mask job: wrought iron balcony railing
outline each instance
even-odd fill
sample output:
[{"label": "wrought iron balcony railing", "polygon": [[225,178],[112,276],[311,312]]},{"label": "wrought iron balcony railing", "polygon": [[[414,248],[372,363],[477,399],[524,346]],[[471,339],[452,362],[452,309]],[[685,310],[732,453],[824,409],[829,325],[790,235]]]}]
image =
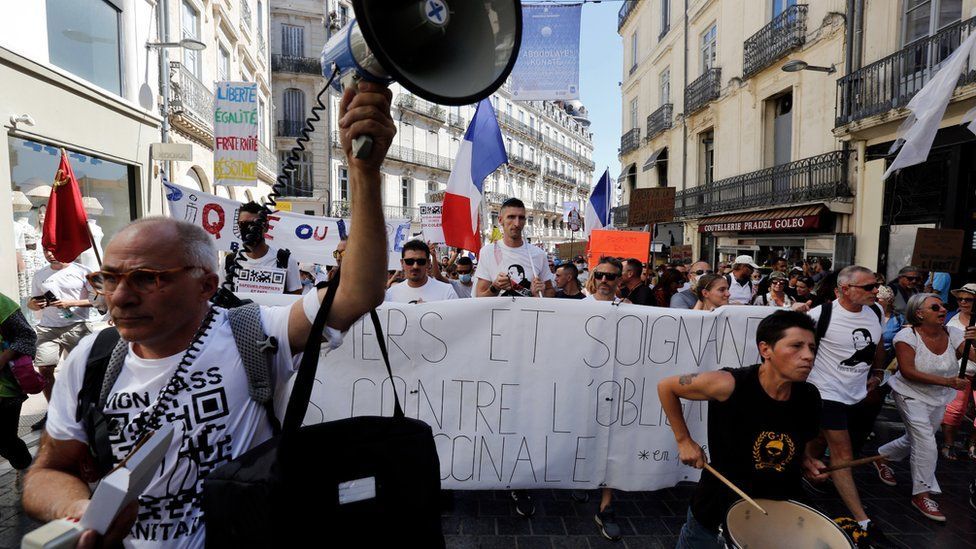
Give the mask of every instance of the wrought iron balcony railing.
[{"label": "wrought iron balcony railing", "polygon": [[490,191],[485,192],[485,197],[488,202],[494,204],[501,204],[511,196],[501,193]]},{"label": "wrought iron balcony railing", "polygon": [[525,136],[540,142],[544,141],[542,132],[531,127],[523,122],[517,120],[512,116],[502,112],[497,112],[496,115],[499,122],[503,125]]},{"label": "wrought iron balcony railing", "polygon": [[710,102],[718,98],[721,90],[721,68],[712,68],[705,71],[702,75],[686,87],[685,92],[684,103],[685,115],[689,115],[703,108]]},{"label": "wrought iron balcony railing", "polygon": [[508,159],[510,166],[532,172],[538,172],[540,169],[540,165],[530,160],[509,154]]},{"label": "wrought iron balcony railing", "polygon": [[611,213],[612,223],[614,227],[628,227],[629,205],[622,205],[613,208]]},{"label": "wrought iron balcony railing", "polygon": [[[872,63],[838,80],[836,126],[842,126],[848,123],[905,106],[924,85],[930,81],[942,63],[976,28],[976,17],[950,25],[933,36],[915,41],[897,52]],[[976,70],[968,70],[958,79],[957,87],[976,82]]]},{"label": "wrought iron balcony railing", "polygon": [[322,75],[320,59],[316,58],[287,56],[279,54],[272,54],[271,59],[272,71],[277,72],[298,73],[303,74]]},{"label": "wrought iron balcony railing", "polygon": [[[397,161],[420,166],[437,169],[449,172],[453,169],[453,159],[435,154],[397,145],[392,145],[389,149],[386,157],[388,161]],[[333,131],[332,140],[332,146],[337,149],[340,145],[339,131]]]},{"label": "wrought iron balcony railing", "polygon": [[666,130],[672,128],[673,118],[673,106],[670,102],[661,106],[647,117],[646,126],[646,135],[645,139],[651,139]]},{"label": "wrought iron balcony railing", "polygon": [[853,196],[848,179],[848,154],[841,150],[824,154],[769,168],[735,176],[712,183],[676,192],[676,204],[675,215],[679,217],[695,217],[765,206],[789,205],[824,200],[849,199]]},{"label": "wrought iron balcony railing", "polygon": [[557,170],[547,169],[545,172],[545,176],[560,182],[573,186],[577,184],[576,179],[564,174],[558,172]]},{"label": "wrought iron balcony railing", "polygon": [[258,46],[259,56],[261,60],[266,60],[267,52],[266,42],[263,35],[258,35]]},{"label": "wrought iron balcony railing", "polygon": [[240,26],[250,33],[252,27],[252,14],[250,4],[250,0],[240,0]]},{"label": "wrought iron balcony railing", "polygon": [[410,110],[427,117],[442,122],[446,122],[447,118],[446,110],[440,106],[410,94],[402,93],[397,98],[396,105],[402,109]]},{"label": "wrought iron balcony railing", "polygon": [[258,147],[258,161],[259,167],[263,168],[275,178],[277,175],[277,164],[275,154],[265,145],[259,142]]},{"label": "wrought iron balcony railing", "polygon": [[214,117],[214,94],[196,78],[180,61],[170,61],[171,73],[170,102],[170,114],[188,119],[212,134]]},{"label": "wrought iron balcony railing", "polygon": [[296,137],[300,136],[304,123],[303,121],[287,120],[280,120],[276,122],[276,136],[281,137]]},{"label": "wrought iron balcony railing", "polygon": [[743,75],[746,79],[767,67],[793,50],[803,45],[806,37],[807,5],[791,5],[743,43]]},{"label": "wrought iron balcony railing", "polygon": [[467,128],[467,123],[465,119],[459,115],[452,113],[448,113],[448,124],[453,128],[459,129],[463,131]]},{"label": "wrought iron balcony railing", "polygon": [[618,12],[618,31],[621,29],[629,17],[634,11],[641,0],[624,0],[623,4]]},{"label": "wrought iron balcony railing", "polygon": [[635,127],[622,135],[619,154],[622,155],[626,154],[638,148],[640,144],[640,127]]}]

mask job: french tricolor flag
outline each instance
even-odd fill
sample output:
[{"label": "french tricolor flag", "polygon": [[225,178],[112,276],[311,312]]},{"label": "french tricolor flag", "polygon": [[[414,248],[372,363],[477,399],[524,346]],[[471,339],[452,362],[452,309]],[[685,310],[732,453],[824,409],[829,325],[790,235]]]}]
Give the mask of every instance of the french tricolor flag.
[{"label": "french tricolor flag", "polygon": [[477,252],[481,248],[480,227],[480,205],[483,194],[483,180],[500,166],[508,162],[501,133],[490,101],[484,98],[478,105],[474,116],[460,145],[453,170],[448,181],[442,205],[442,225],[445,243],[449,246]]},{"label": "french tricolor flag", "polygon": [[593,229],[602,229],[610,225],[610,199],[611,185],[609,171],[608,168],[592,191],[585,205],[584,224],[585,233],[588,237]]}]

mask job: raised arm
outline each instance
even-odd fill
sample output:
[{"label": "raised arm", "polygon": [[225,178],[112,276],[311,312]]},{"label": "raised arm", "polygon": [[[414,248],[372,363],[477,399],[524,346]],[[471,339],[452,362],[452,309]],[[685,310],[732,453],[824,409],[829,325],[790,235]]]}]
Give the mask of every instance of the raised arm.
[{"label": "raised arm", "polygon": [[[343,257],[343,272],[350,275],[341,278],[335,299],[326,322],[328,326],[341,331],[347,330],[363,315],[383,302],[386,282],[387,249],[385,220],[382,208],[382,179],[380,168],[396,131],[390,112],[391,92],[387,87],[360,81],[358,94],[347,89],[341,101],[339,126],[342,144],[349,168],[351,223],[347,247]],[[299,349],[304,345],[312,324],[304,312],[303,300],[299,300],[292,307],[289,319],[289,339],[293,349]],[[361,135],[371,135],[373,139],[372,151],[366,159],[357,159],[351,152],[351,141]],[[320,304],[327,290],[322,288],[317,294]]]},{"label": "raised arm", "polygon": [[700,445],[692,439],[683,415],[680,399],[693,400],[713,400],[724,401],[730,397],[735,387],[734,377],[728,372],[718,371],[667,377],[658,384],[658,393],[664,411],[668,419],[678,444],[681,461],[686,464],[701,469],[706,461],[704,453]]}]

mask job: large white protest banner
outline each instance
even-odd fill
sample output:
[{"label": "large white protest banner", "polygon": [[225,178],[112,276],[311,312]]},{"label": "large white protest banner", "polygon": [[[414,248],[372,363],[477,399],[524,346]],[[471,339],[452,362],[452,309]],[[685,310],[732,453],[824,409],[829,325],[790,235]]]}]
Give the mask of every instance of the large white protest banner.
[{"label": "large white protest banner", "polygon": [[214,185],[257,186],[258,135],[259,129],[258,100],[257,84],[253,82],[237,82],[221,81],[216,84],[214,115]]},{"label": "large white protest banner", "polygon": [[[333,253],[350,227],[350,219],[322,217],[279,211],[268,215],[269,228],[265,236],[268,243],[276,247],[289,249],[297,261],[316,263],[322,265],[336,265]],[[218,249],[231,252],[236,251],[243,245],[237,221],[241,202],[173,184],[166,183],[167,199],[171,216],[197,224],[214,237]],[[408,219],[387,219],[388,268],[394,270],[399,269],[402,246],[410,238],[410,223]]]},{"label": "large white protest banner", "polygon": [[[759,321],[776,309],[740,306],[707,312],[580,301],[500,298],[481,298],[409,305],[386,303],[379,310],[395,381],[388,380],[371,323],[367,316],[346,333],[344,343],[321,360],[306,420],[307,424],[362,415],[392,415],[394,388],[407,415],[425,421],[432,427],[440,458],[442,486],[448,489],[562,488],[593,488],[604,484],[624,490],[653,490],[698,478],[698,471],[680,464],[676,444],[657,395],[657,383],[666,376],[750,365],[760,361],[754,337]],[[685,416],[694,439],[705,446],[707,402],[684,403]]]}]

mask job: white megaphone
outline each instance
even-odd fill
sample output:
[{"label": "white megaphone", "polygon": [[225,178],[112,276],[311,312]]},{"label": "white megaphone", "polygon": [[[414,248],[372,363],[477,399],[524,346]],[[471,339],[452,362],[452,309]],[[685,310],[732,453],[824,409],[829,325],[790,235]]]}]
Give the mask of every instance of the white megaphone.
[{"label": "white megaphone", "polygon": [[[385,85],[396,81],[419,97],[442,105],[462,105],[475,103],[490,95],[504,83],[515,64],[521,41],[522,21],[520,0],[454,0],[449,4],[448,0],[352,0],[355,19],[340,30],[324,46],[321,57],[323,74],[328,78],[337,70],[339,76],[332,83],[340,92],[360,79]],[[372,146],[372,137],[362,136],[353,141],[353,153],[358,158],[368,157]]]}]

